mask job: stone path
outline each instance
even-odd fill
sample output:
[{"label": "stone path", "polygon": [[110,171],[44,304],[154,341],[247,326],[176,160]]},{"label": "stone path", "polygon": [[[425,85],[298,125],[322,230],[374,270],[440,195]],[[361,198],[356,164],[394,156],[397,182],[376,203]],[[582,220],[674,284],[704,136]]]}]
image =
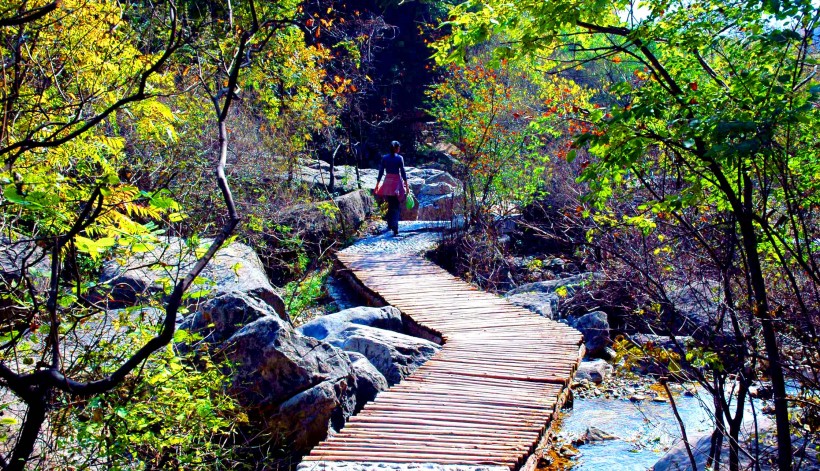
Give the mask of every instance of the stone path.
[{"label": "stone path", "polygon": [[436,233],[420,232],[414,226],[403,224],[404,237],[379,236],[368,239],[338,254],[339,262],[375,296],[400,309],[408,322],[420,326],[443,340],[443,349],[409,378],[381,394],[348,422],[343,430],[318,445],[299,467],[300,471],[324,469],[359,471],[395,470],[492,471],[536,468],[539,447],[551,423],[567,396],[570,381],[583,354],[582,337],[576,330],[513,305],[503,299],[472,287],[416,254],[425,245],[435,243]]}]

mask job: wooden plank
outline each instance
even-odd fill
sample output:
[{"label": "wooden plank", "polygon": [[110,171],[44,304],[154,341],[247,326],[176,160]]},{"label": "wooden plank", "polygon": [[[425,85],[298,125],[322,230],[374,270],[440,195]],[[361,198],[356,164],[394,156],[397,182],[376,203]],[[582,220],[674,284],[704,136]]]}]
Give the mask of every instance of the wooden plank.
[{"label": "wooden plank", "polygon": [[340,431],[317,446],[305,460],[406,463],[425,462],[444,464],[487,465],[499,464],[514,469],[523,463],[535,449],[566,393],[566,386],[577,366],[582,349],[582,338],[576,330],[513,305],[502,298],[476,289],[429,262],[414,256],[391,256],[341,252],[337,255],[340,264],[373,293],[401,310],[405,319],[434,332],[445,341],[442,349],[403,382],[380,394]]}]

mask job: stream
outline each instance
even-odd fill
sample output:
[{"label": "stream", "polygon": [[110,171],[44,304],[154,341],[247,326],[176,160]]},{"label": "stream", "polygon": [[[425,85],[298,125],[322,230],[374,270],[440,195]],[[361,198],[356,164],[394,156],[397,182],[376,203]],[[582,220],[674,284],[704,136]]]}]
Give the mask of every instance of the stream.
[{"label": "stream", "polygon": [[[578,446],[579,455],[573,459],[573,470],[590,471],[616,467],[620,471],[643,471],[653,466],[681,437],[679,426],[668,403],[658,403],[648,400],[641,402],[632,402],[626,399],[585,398],[575,400],[573,408],[563,414],[559,436],[567,441],[580,437],[591,426],[618,438],[611,440],[594,442]],[[705,393],[692,396],[676,396],[675,400],[689,437],[698,436],[711,432],[713,423],[710,412],[704,405],[704,400],[710,400]]]}]

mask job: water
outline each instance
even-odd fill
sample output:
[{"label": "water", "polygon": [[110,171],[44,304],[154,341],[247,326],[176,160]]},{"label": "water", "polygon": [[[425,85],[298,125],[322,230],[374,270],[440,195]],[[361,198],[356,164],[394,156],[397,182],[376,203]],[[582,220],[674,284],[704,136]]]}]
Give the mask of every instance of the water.
[{"label": "water", "polygon": [[[575,461],[576,465],[571,469],[585,471],[611,469],[627,471],[644,471],[652,466],[681,438],[680,429],[669,404],[646,401],[634,403],[628,400],[591,398],[575,400],[573,409],[564,414],[559,435],[569,440],[582,436],[588,427],[596,427],[619,439],[585,444],[578,447],[580,455]],[[712,414],[703,401],[708,399],[704,393],[693,397],[677,396],[675,400],[690,439],[711,432],[713,428]]]}]

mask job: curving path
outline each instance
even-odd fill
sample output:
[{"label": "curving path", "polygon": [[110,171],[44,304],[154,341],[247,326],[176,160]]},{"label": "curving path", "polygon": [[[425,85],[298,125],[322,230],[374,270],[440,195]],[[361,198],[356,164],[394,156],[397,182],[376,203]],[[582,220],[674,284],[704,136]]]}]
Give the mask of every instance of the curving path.
[{"label": "curving path", "polygon": [[[493,295],[476,289],[414,253],[430,243],[431,236],[423,234],[389,239],[383,236],[370,239],[338,254],[338,260],[373,295],[401,310],[407,321],[439,336],[445,345],[434,357],[401,383],[382,393],[347,423],[344,429],[315,447],[298,468],[304,471],[315,469],[353,470],[364,469],[382,470],[481,469],[488,470],[535,469],[539,447],[553,419],[568,395],[569,383],[583,354],[582,335],[575,329],[539,316]],[[403,225],[402,230],[414,228]]]}]

